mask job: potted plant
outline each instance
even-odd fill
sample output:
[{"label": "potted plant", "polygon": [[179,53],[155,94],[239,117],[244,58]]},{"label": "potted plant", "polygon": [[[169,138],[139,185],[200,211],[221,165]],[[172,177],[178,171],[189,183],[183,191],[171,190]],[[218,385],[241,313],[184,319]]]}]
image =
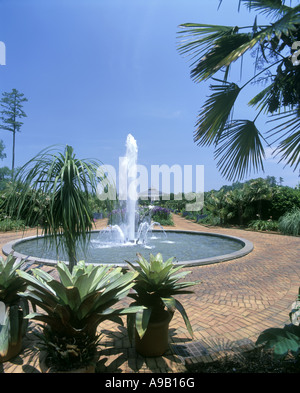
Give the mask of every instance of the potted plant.
[{"label": "potted plant", "polygon": [[6,259],[0,258],[0,362],[4,362],[9,360],[19,354],[22,348],[22,339],[27,329],[28,321],[23,318],[29,313],[28,302],[19,296],[19,292],[25,290],[26,284],[24,280],[17,274],[17,270],[24,267],[24,260],[17,259],[11,255],[8,255]]},{"label": "potted plant", "polygon": [[269,328],[265,330],[261,333],[257,339],[256,344],[258,346],[262,345],[265,349],[269,349],[273,350],[274,358],[283,360],[290,352],[295,358],[296,362],[300,363],[300,287],[297,298],[297,299],[292,305],[291,313],[290,311],[289,316],[291,324],[285,324],[283,328]]},{"label": "potted plant", "polygon": [[[20,276],[28,283],[27,291],[21,295],[26,298],[36,307],[41,309],[45,312],[33,312],[26,317],[42,323],[43,334],[38,334],[38,348],[45,353],[46,364],[53,372],[71,372],[83,368],[84,372],[94,372],[97,359],[97,351],[99,343],[99,334],[96,329],[100,323],[106,320],[111,320],[118,323],[123,324],[121,316],[137,310],[122,308],[112,308],[118,301],[126,296],[133,285],[133,279],[138,275],[134,272],[123,273],[121,268],[112,268],[108,266],[96,265],[86,265],[84,261],[80,261],[73,269],[72,274],[64,263],[58,261],[57,268],[59,280],[54,279],[51,275],[40,269],[32,269],[33,275],[19,271]],[[92,365],[92,371],[87,368]]]},{"label": "potted plant", "polygon": [[162,256],[159,252],[156,256],[150,255],[149,263],[142,255],[138,254],[137,266],[127,261],[131,268],[138,273],[133,288],[134,292],[127,295],[135,300],[131,306],[141,306],[145,307],[134,314],[128,314],[127,319],[127,327],[130,340],[135,336],[135,344],[137,352],[145,356],[161,356],[168,348],[168,328],[171,320],[176,309],[180,312],[184,320],[189,333],[193,336],[192,328],[183,305],[172,295],[187,294],[194,292],[186,289],[198,283],[198,281],[192,282],[184,282],[178,281],[191,272],[188,271],[177,272],[183,267],[181,266],[175,267],[171,258],[164,262]]}]

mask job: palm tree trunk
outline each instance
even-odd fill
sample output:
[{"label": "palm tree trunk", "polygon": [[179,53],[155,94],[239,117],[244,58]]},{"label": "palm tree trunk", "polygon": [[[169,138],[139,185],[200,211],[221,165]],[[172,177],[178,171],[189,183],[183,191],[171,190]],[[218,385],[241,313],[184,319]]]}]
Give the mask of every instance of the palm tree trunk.
[{"label": "palm tree trunk", "polygon": [[73,269],[77,262],[75,254],[72,252],[70,253],[68,253],[69,259],[69,269],[72,274]]},{"label": "palm tree trunk", "polygon": [[69,238],[71,237],[67,235],[63,235],[65,236],[67,252],[68,253],[69,267],[70,272],[72,273],[73,269],[77,262],[76,253],[76,247],[74,243],[73,239]]}]

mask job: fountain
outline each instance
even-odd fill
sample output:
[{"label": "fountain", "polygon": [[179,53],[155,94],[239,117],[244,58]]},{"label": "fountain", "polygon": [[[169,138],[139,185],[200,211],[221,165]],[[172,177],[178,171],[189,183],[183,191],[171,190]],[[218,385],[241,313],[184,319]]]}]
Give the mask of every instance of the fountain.
[{"label": "fountain", "polygon": [[119,192],[122,197],[126,196],[125,200],[117,206],[121,211],[125,211],[125,218],[119,220],[119,223],[110,225],[102,231],[99,234],[98,238],[92,240],[91,242],[94,248],[105,246],[109,246],[113,247],[119,245],[143,244],[146,245],[148,238],[148,233],[153,231],[154,227],[156,226],[160,227],[165,237],[166,235],[164,230],[159,222],[151,222],[151,211],[155,207],[151,204],[141,218],[139,216],[139,225],[137,229],[137,210],[138,194],[136,189],[137,173],[137,160],[138,150],[136,141],[133,136],[129,134],[126,141],[126,154],[124,158],[121,162],[122,167],[121,172],[124,177],[122,180]]},{"label": "fountain", "polygon": [[[138,150],[136,141],[130,133],[126,141],[126,155],[122,163],[121,172],[124,178],[120,184],[119,194],[123,197],[124,203],[119,206],[125,213],[125,217],[119,223],[114,223],[99,231],[92,231],[89,246],[86,251],[78,252],[80,259],[85,259],[88,263],[127,266],[126,259],[134,263],[138,251],[147,258],[151,254],[159,252],[163,254],[165,260],[171,257],[175,257],[178,264],[191,265],[198,265],[215,263],[240,257],[252,251],[253,247],[252,243],[244,239],[225,235],[193,231],[164,230],[159,222],[152,221],[151,213],[154,206],[148,206],[148,210],[137,220],[138,205],[137,182],[137,162]],[[27,258],[28,260],[48,264],[55,264],[58,259],[67,261],[63,250],[58,250],[50,246],[46,236],[36,236],[7,243],[3,248],[3,254],[14,253],[15,257]],[[83,249],[78,243],[78,250]]]},{"label": "fountain", "polygon": [[125,183],[125,187],[128,194],[126,200],[126,209],[125,232],[125,238],[129,241],[134,242],[135,238],[135,229],[136,209],[138,197],[136,189],[137,167],[137,156],[138,150],[136,141],[131,134],[128,134],[126,142],[126,154],[124,162],[127,168],[121,172],[127,174],[126,180],[123,184]]}]

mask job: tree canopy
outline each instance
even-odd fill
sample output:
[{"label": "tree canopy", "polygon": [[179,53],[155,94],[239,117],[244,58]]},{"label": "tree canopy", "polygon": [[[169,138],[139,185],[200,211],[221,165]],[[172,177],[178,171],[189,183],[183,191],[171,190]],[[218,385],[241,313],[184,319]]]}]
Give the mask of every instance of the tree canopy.
[{"label": "tree canopy", "polygon": [[[274,146],[273,154],[279,158],[279,162],[283,160],[295,170],[300,162],[300,64],[295,58],[298,42],[300,48],[300,8],[299,1],[290,1],[288,6],[284,0],[239,0],[239,6],[244,5],[251,11],[261,14],[271,20],[269,25],[257,25],[257,14],[252,24],[245,27],[207,24],[186,23],[179,26],[183,29],[178,33],[183,40],[179,47],[179,53],[192,56],[191,78],[198,83],[210,80],[214,81],[210,84],[211,94],[201,108],[196,125],[194,140],[199,146],[214,146],[217,165],[223,176],[230,180],[241,180],[252,171],[264,170],[265,144]],[[238,103],[239,94],[250,85],[255,83],[266,84],[247,104],[258,112],[254,119],[233,119],[233,109]],[[229,72],[233,64],[244,57],[249,52],[254,58],[254,75],[241,86],[229,79]],[[273,123],[265,133],[257,126],[257,119],[262,113],[270,116],[269,121]]]},{"label": "tree canopy", "polygon": [[0,106],[2,107],[0,120],[1,120],[0,128],[4,130],[12,132],[13,136],[12,159],[12,176],[14,171],[15,165],[15,138],[16,132],[20,132],[21,127],[24,123],[19,120],[27,116],[23,110],[23,102],[29,101],[25,97],[23,93],[21,93],[16,89],[12,89],[11,93],[4,92],[0,101]]}]

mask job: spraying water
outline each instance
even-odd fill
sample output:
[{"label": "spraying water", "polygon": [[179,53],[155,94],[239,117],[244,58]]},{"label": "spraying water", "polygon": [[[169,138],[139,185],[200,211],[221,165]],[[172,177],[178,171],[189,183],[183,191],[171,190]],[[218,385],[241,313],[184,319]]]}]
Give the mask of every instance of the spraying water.
[{"label": "spraying water", "polygon": [[[147,240],[149,232],[152,232],[154,226],[160,226],[165,236],[166,236],[162,226],[157,222],[151,223],[151,212],[154,207],[150,205],[146,216],[140,217],[138,216],[137,201],[138,203],[137,182],[138,169],[137,165],[138,151],[137,143],[134,137],[129,133],[126,140],[126,152],[125,157],[122,157],[120,172],[121,174],[119,193],[124,203],[122,207],[122,211],[125,211],[125,215],[117,225],[111,225],[101,232],[98,240],[92,242],[94,246],[105,247],[119,245],[123,245],[127,246],[139,243],[147,246]],[[139,225],[136,224],[140,221]]]},{"label": "spraying water", "polygon": [[125,163],[127,160],[127,191],[126,210],[125,235],[128,241],[134,241],[135,237],[135,230],[136,208],[138,197],[136,188],[137,176],[137,158],[138,150],[136,141],[133,136],[129,134],[126,141],[126,158]]}]

